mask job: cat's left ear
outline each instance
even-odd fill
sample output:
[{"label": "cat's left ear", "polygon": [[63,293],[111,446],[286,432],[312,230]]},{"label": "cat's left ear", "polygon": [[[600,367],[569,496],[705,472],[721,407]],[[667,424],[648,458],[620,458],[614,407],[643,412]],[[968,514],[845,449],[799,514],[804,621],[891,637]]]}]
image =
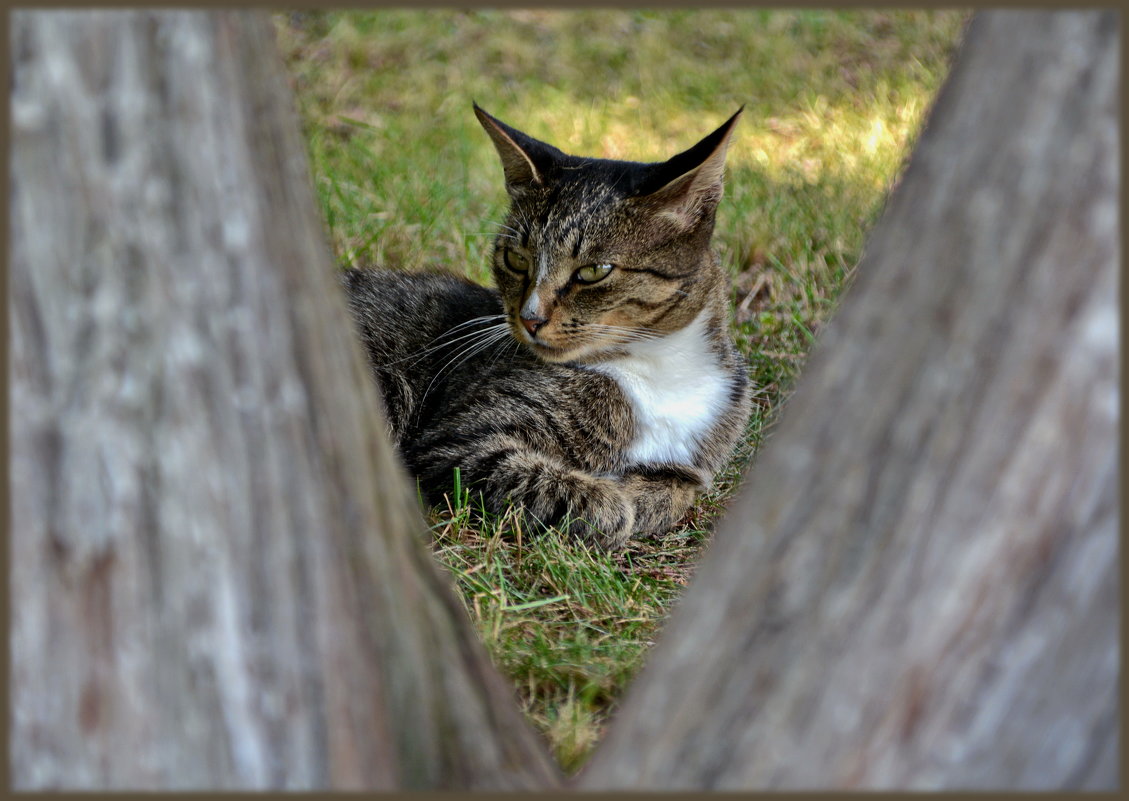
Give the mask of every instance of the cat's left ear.
[{"label": "cat's left ear", "polygon": [[744,105],[720,127],[689,149],[656,166],[654,173],[647,182],[648,186],[637,198],[663,215],[667,216],[684,225],[690,225],[700,218],[702,212],[715,208],[723,193],[723,177],[726,154],[732,132],[743,110]]}]

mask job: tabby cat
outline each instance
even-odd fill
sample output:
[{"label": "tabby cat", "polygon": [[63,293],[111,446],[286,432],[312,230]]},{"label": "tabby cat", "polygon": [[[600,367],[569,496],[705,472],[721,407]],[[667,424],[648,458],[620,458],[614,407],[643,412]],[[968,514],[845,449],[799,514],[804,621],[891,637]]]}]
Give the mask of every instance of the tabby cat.
[{"label": "tabby cat", "polygon": [[538,522],[618,548],[634,534],[662,533],[676,524],[730,456],[750,409],[744,363],[728,335],[729,281],[710,245],[728,141],[741,111],[693,147],[659,164],[570,156],[495,119],[475,104],[474,110],[500,156],[511,205],[492,253],[496,291],[446,274],[412,274],[364,269],[342,271],[349,305],[381,388],[393,440],[427,501],[436,502],[452,489],[455,470],[492,512],[517,503]]}]

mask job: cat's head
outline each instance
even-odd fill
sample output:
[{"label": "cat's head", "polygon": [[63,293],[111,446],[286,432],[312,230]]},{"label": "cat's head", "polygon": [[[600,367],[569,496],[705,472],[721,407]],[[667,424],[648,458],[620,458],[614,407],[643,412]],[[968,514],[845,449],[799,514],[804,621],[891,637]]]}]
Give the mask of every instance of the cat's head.
[{"label": "cat's head", "polygon": [[501,158],[511,206],[493,253],[493,271],[514,336],[548,362],[593,362],[621,352],[632,343],[676,331],[692,322],[705,306],[727,293],[727,283],[709,246],[717,205],[720,200],[726,148],[741,110],[697,144],[662,163],[645,163],[570,156],[501,122],[474,105],[475,112]]}]

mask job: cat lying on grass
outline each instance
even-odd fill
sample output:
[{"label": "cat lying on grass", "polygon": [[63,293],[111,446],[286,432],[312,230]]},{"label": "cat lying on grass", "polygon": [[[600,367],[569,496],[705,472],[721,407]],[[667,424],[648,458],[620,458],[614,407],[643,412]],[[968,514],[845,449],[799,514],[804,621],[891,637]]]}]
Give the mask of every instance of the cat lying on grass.
[{"label": "cat lying on grass", "polygon": [[749,402],[745,364],[728,334],[730,282],[710,246],[728,142],[740,111],[695,146],[658,164],[570,156],[501,122],[475,105],[474,110],[500,156],[512,206],[495,242],[492,267],[497,289],[486,288],[450,275],[347,269],[343,274],[349,305],[381,388],[393,441],[428,502],[437,502],[452,489],[455,474],[496,513],[515,503],[536,520],[610,547],[622,547],[633,534],[663,533],[676,524],[729,458],[748,418]]}]

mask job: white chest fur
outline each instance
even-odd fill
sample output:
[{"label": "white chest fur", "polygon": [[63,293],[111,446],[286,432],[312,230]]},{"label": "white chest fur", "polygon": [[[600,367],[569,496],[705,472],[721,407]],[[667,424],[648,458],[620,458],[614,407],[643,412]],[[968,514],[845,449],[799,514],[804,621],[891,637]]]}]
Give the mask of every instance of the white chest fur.
[{"label": "white chest fur", "polygon": [[635,463],[692,463],[699,442],[708,432],[724,409],[728,390],[727,375],[707,342],[704,312],[688,326],[663,338],[632,344],[628,356],[593,366],[616,381],[633,405],[636,432],[627,456]]}]

